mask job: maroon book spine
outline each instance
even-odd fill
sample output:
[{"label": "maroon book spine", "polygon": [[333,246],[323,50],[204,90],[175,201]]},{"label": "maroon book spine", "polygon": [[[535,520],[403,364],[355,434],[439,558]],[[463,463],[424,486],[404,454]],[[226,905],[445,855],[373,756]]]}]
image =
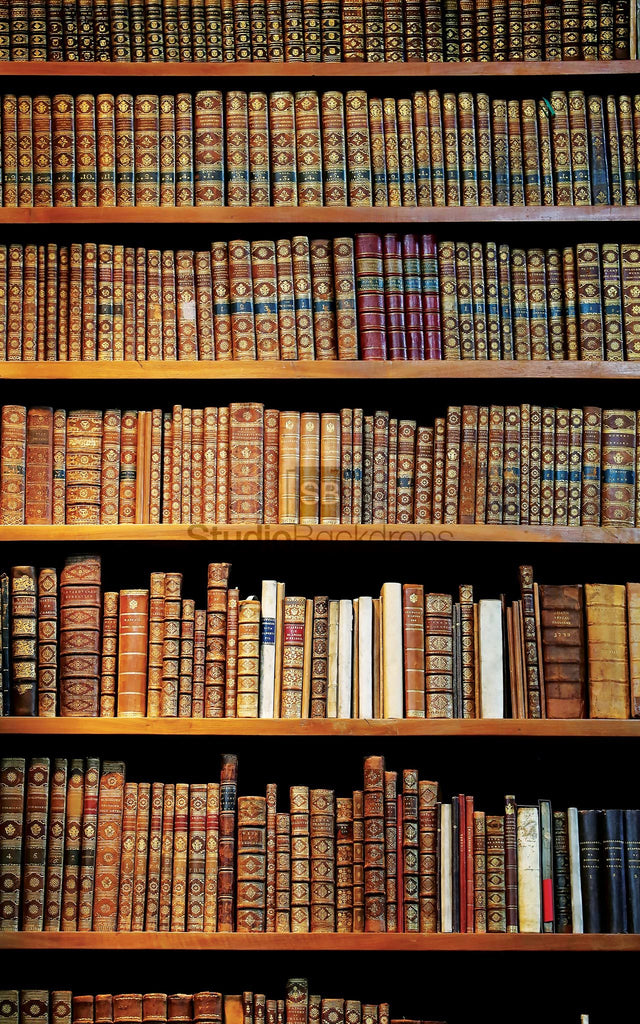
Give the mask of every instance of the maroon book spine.
[{"label": "maroon book spine", "polygon": [[357,308],[361,358],[367,360],[384,360],[387,356],[384,281],[382,241],[380,236],[372,234],[357,234],[355,243]]}]

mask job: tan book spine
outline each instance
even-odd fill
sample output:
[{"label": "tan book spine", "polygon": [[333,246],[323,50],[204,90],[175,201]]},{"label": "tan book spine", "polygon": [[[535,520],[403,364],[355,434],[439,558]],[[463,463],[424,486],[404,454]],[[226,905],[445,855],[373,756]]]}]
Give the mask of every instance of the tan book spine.
[{"label": "tan book spine", "polygon": [[340,522],[340,419],[339,414],[322,413],[321,417],[320,430],[320,522],[324,524],[336,524]]},{"label": "tan book spine", "polygon": [[134,857],[133,888],[131,927],[132,932],[142,931],[144,927],[144,913],[146,900],[149,833],[151,806],[151,784],[142,782],[138,784],[138,794],[136,824],[136,837]]},{"label": "tan book spine", "polygon": [[208,783],[207,790],[205,852],[204,926],[204,932],[211,932],[216,930],[217,920],[217,885],[219,861],[219,825],[220,803],[220,787],[218,783]]},{"label": "tan book spine", "polygon": [[312,789],[309,794],[310,870],[310,932],[334,932],[336,927],[336,887],[335,838],[335,795],[332,790]]},{"label": "tan book spine", "polygon": [[136,843],[136,828],[138,801],[138,784],[133,782],[126,782],[124,789],[120,863],[117,927],[118,932],[131,931],[133,904],[133,889]]},{"label": "tan book spine", "polygon": [[305,632],[306,598],[286,596],[284,603],[281,698],[280,710],[280,718],[302,718],[302,700]]},{"label": "tan book spine", "polygon": [[236,927],[238,932],[263,932],[265,928],[266,902],[266,799],[262,797],[248,797],[240,796],[238,802],[237,900]]},{"label": "tan book spine", "polygon": [[149,627],[147,689],[147,717],[160,717],[161,711],[163,664],[164,622],[165,574],[161,572],[150,573],[149,604]]},{"label": "tan book spine", "polygon": [[291,901],[290,905],[291,921],[291,931],[295,933],[309,932],[311,923],[310,914],[310,829],[309,806],[309,788],[302,786],[292,786],[290,790],[291,856]]},{"label": "tan book spine", "polygon": [[279,522],[285,524],[299,522],[300,468],[300,413],[295,412],[280,413],[279,444],[279,483],[278,488]]},{"label": "tan book spine", "polygon": [[640,584],[626,583],[627,626],[629,658],[630,692],[630,714],[632,718],[640,718]]},{"label": "tan book spine", "polygon": [[117,676],[118,658],[118,628],[119,592],[104,592],[103,597],[102,642],[100,693],[100,717],[113,718],[116,714]]},{"label": "tan book spine", "polygon": [[300,414],[300,522],[303,525],[319,524],[320,517],[320,414],[310,412]]},{"label": "tan book spine", "polygon": [[289,813],[277,813],[276,818],[276,906],[275,929],[276,933],[289,932],[291,928],[291,830]]},{"label": "tan book spine", "polygon": [[116,163],[116,206],[135,206],[135,171],[134,138],[134,100],[131,94],[120,94],[116,96],[115,117]]},{"label": "tan book spine", "polygon": [[218,411],[216,468],[216,523],[226,523],[230,521],[229,510],[229,407],[220,407]]},{"label": "tan book spine", "polygon": [[205,718],[224,717],[226,633],[227,593],[230,563],[211,563],[208,568],[207,597],[207,633],[205,675]]},{"label": "tan book spine", "polygon": [[626,614],[626,594],[624,585],[585,584],[585,596],[589,669],[589,713],[591,718],[626,719],[630,714],[629,665]]},{"label": "tan book spine", "polygon": [[238,629],[239,591],[231,588],[227,593],[227,621],[226,644],[226,674],[225,697],[225,717],[233,718],[237,717],[237,679],[238,657]]},{"label": "tan book spine", "polygon": [[160,713],[162,717],[177,717],[178,707],[180,641],[182,573],[166,573],[165,578],[163,643],[162,650],[162,683]]}]

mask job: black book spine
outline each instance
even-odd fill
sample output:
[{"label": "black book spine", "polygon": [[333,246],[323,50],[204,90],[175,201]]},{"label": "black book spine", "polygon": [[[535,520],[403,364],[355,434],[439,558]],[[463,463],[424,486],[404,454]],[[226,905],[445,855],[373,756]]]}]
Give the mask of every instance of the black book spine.
[{"label": "black book spine", "polygon": [[630,933],[640,934],[640,810],[624,810],[625,857],[628,918],[628,929]]},{"label": "black book spine", "polygon": [[602,812],[602,851],[605,912],[602,916],[608,933],[627,933],[627,908],[624,845],[623,812],[619,809],[607,809]]},{"label": "black book spine", "polygon": [[567,811],[553,811],[553,850],[554,872],[555,926],[556,933],[572,933],[571,890]]},{"label": "black book spine", "polygon": [[601,897],[602,851],[598,825],[601,811],[593,810],[581,810],[578,814],[581,881],[584,924],[584,933],[598,933],[602,932],[601,919]]}]

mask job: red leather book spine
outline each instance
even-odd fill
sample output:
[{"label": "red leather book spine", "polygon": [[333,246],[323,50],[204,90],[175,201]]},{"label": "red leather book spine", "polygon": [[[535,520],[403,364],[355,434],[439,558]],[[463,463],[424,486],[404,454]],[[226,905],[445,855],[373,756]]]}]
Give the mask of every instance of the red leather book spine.
[{"label": "red leather book spine", "polygon": [[64,837],[64,848],[60,926],[62,931],[75,931],[77,926],[80,859],[84,781],[84,766],[83,759],[72,759],[70,763],[66,799],[66,813]]},{"label": "red leather book spine", "polygon": [[404,285],[402,262],[401,242],[399,236],[386,234],[383,240],[384,290],[385,294],[386,328],[389,355],[391,359],[407,359],[407,346],[405,316]]},{"label": "red leather book spine", "polygon": [[383,252],[381,236],[369,234],[357,234],[355,242],[358,325],[361,359],[385,359],[387,354],[384,287]]},{"label": "red leather book spine", "polygon": [[25,523],[30,524],[49,524],[52,520],[53,452],[53,410],[49,408],[30,408],[27,415],[25,498]]},{"label": "red leather book spine", "polygon": [[312,293],[315,348],[315,356],[318,360],[336,359],[338,355],[336,334],[334,273],[331,256],[331,241],[322,239],[315,239],[310,241],[310,252],[312,276]]},{"label": "red leather book spine", "polygon": [[161,712],[162,717],[177,717],[178,708],[181,601],[182,573],[166,573],[165,578],[163,653]]},{"label": "red leather book spine", "polygon": [[99,93],[96,98],[97,169],[98,190],[97,195],[97,204],[101,207],[114,207],[116,203],[116,149],[115,126],[115,100],[113,95],[108,93]]},{"label": "red leather book spine", "polygon": [[205,717],[224,717],[225,677],[227,592],[230,563],[211,563],[208,567],[207,600],[207,636],[205,692]]},{"label": "red leather book spine", "polygon": [[100,590],[101,567],[99,557],[79,555],[67,557],[60,579],[60,715],[65,716],[82,716],[97,717],[99,709],[99,663],[100,613],[101,609]]},{"label": "red leather book spine", "polygon": [[137,841],[136,830],[138,799],[138,783],[126,782],[124,788],[122,834],[120,866],[117,928],[118,932],[131,931],[133,904],[133,893],[135,858]]},{"label": "red leather book spine", "polygon": [[225,199],[225,189],[223,155],[224,145],[222,95],[219,91],[210,90],[196,93],[194,104],[194,155],[195,177],[195,206],[223,206]]},{"label": "red leather book spine", "polygon": [[21,406],[5,405],[2,410],[0,449],[0,512],[1,520],[4,525],[24,524],[25,520],[26,492],[26,481],[25,477],[27,432],[27,409]]},{"label": "red leather book spine", "polygon": [[57,758],[53,762],[53,770],[51,776],[49,812],[47,835],[45,885],[44,931],[58,931],[60,927],[65,836],[66,803],[67,789],[67,759]]},{"label": "red leather book spine", "polygon": [[162,829],[164,794],[164,784],[160,782],[153,782],[151,789],[151,799],[148,866],[147,891],[144,931],[158,931],[158,924],[160,887],[160,876],[162,845]]},{"label": "red leather book spine", "polygon": [[237,776],[238,764],[236,755],[223,755],[220,782],[220,830],[218,880],[218,914],[217,927],[220,932],[232,932],[235,919],[234,893],[235,889],[235,835],[237,796]]},{"label": "red leather book spine", "polygon": [[27,778],[24,825],[24,858],[22,866],[22,931],[42,931],[44,918],[45,882],[45,852],[48,817],[50,767],[49,758],[31,758]]},{"label": "red leather book spine", "polygon": [[102,766],[98,808],[94,911],[93,927],[95,931],[112,931],[116,928],[119,867],[122,829],[124,787],[124,764],[117,762],[104,762]]},{"label": "red leather book spine", "polygon": [[364,776],[364,799],[363,803],[364,821],[364,930],[368,932],[382,932],[386,929],[384,846],[384,760],[380,757],[369,757],[365,759]]},{"label": "red leather book spine", "polygon": [[187,893],[186,931],[204,931],[206,835],[207,784],[192,784],[190,788],[188,854]]},{"label": "red leather book spine", "polygon": [[146,708],[148,633],[148,612],[149,594],[148,590],[128,590],[120,592],[119,615],[118,668],[118,696],[117,713],[119,717],[144,717]]},{"label": "red leather book spine", "polygon": [[37,648],[38,666],[37,670],[38,686],[38,716],[43,717],[55,717],[57,709],[58,663],[58,594],[57,571],[53,569],[41,569],[38,576],[38,605]]},{"label": "red leather book spine", "polygon": [[100,760],[95,758],[87,758],[85,772],[80,861],[78,914],[77,931],[91,931],[93,920],[93,902],[96,853],[96,831],[98,807],[98,791],[100,776]]},{"label": "red leather book spine", "polygon": [[102,646],[100,692],[100,717],[113,718],[116,713],[117,674],[118,622],[118,612],[119,596],[118,592],[105,592],[103,596]]}]

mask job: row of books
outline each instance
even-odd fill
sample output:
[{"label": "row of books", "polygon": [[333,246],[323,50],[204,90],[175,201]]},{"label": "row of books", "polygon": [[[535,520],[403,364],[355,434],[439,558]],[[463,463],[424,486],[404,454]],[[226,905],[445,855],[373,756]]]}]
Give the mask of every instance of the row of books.
[{"label": "row of books", "polygon": [[283,998],[271,998],[264,994],[247,991],[237,995],[205,991],[189,994],[170,994],[162,993],[74,995],[71,991],[53,991],[28,989],[0,991],[0,1002],[4,1024],[93,1024],[214,1024],[333,1024],[442,1024],[442,1022],[392,1019],[388,1003],[372,1004],[360,1000],[321,996],[310,993],[307,978],[292,978],[287,981]]},{"label": "row of books", "polygon": [[218,782],[127,782],[125,763],[92,758],[5,757],[0,763],[0,811],[15,824],[12,832],[0,834],[0,931],[346,932],[633,933],[640,932],[640,810],[553,809],[547,798],[528,805],[507,794],[500,815],[480,810],[473,796],[457,793],[446,801],[437,782],[420,779],[417,769],[387,770],[383,756],[365,756],[361,786],[342,797],[333,790],[291,785],[285,811],[278,811],[278,786],[268,782],[264,795],[238,796],[238,757],[225,754]]},{"label": "row of books", "polygon": [[262,580],[261,597],[241,599],[238,587],[229,588],[230,563],[210,563],[207,568],[207,591],[198,602],[184,594],[182,572],[151,571],[148,589],[103,590],[99,556],[68,556],[63,569],[14,566],[0,576],[0,603],[2,638],[2,715],[43,716],[317,719],[452,718],[640,718],[640,584],[537,585],[531,566],[520,566],[520,598],[509,605],[505,597],[475,600],[472,584],[459,585],[458,594],[430,593],[423,584],[384,583],[378,596],[340,599],[288,595],[282,582]]},{"label": "row of books", "polygon": [[403,97],[370,95],[365,90],[288,92],[200,91],[194,95],[106,94],[2,96],[2,205],[6,207],[187,206],[218,207],[278,206],[359,207],[638,205],[637,125],[640,95],[588,95],[581,90],[551,91],[550,96],[522,99],[468,92],[440,92],[434,89]]},{"label": "row of books", "polygon": [[0,409],[0,523],[5,525],[155,523],[280,524],[476,524],[640,527],[640,505],[637,482],[640,453],[640,410],[542,407],[535,405],[451,406],[428,427],[381,410],[366,415],[361,408],[319,413],[267,409],[259,402],[237,402],[221,408],[190,409],[175,404],[172,410],[72,410],[6,405]]},{"label": "row of books", "polygon": [[566,0],[543,4],[542,0],[469,0],[394,0],[357,0],[345,3],[334,0],[164,0],[144,4],[130,0],[83,0],[36,2],[6,2],[0,6],[0,60],[177,62],[266,61],[381,61],[598,60],[626,59],[637,55],[634,34],[636,0]]},{"label": "row of books", "polygon": [[636,298],[640,273],[640,246],[629,243],[579,243],[573,246],[525,249],[491,241],[437,241],[433,234],[363,234],[319,240],[305,236],[272,240],[216,240],[208,250],[164,250],[96,242],[0,245],[0,360],[105,360],[438,359],[640,359],[640,317]]}]

